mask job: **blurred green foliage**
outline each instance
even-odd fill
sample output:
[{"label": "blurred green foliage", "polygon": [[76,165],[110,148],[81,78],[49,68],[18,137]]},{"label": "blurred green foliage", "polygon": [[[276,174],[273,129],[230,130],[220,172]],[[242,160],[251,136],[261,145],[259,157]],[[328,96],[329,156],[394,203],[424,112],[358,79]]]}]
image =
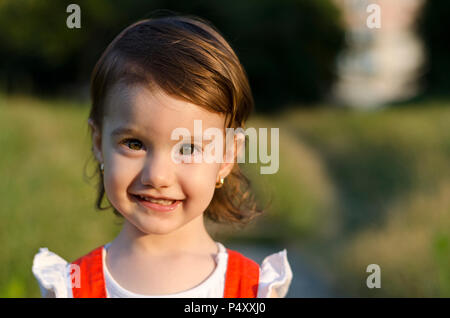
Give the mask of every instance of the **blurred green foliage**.
[{"label": "blurred green foliage", "polygon": [[81,9],[81,29],[67,29],[66,24],[66,6],[74,1],[65,0],[56,2],[25,0],[3,0],[0,4],[0,89],[9,93],[16,92],[47,94],[65,93],[72,84],[75,90],[88,82],[93,66],[105,48],[120,31],[130,24],[140,19],[168,14],[164,9],[181,14],[194,14],[210,21],[217,27],[236,50],[249,76],[259,110],[269,111],[277,109],[290,102],[318,100],[327,93],[334,79],[334,61],[343,44],[343,29],[341,25],[339,12],[330,0],[253,0],[245,1],[231,0],[226,3],[216,0],[209,1],[135,0],[123,1],[115,0],[77,1]]},{"label": "blurred green foliage", "polygon": [[0,239],[2,243],[0,283],[0,297],[39,297],[39,289],[31,272],[33,257],[40,247],[47,247],[65,258],[73,260],[113,236],[118,228],[111,214],[94,213],[95,187],[93,182],[85,182],[83,176],[85,163],[89,162],[89,141],[86,124],[87,110],[74,103],[56,101],[44,103],[25,98],[11,100],[3,96],[0,100],[0,145],[2,152],[0,159],[0,174],[2,178],[0,185]]},{"label": "blurred green foliage", "polygon": [[[331,236],[303,245],[308,253],[325,272],[332,273],[334,284],[339,294],[368,297],[448,297],[450,282],[448,278],[450,274],[448,243],[450,231],[450,138],[448,101],[444,100],[422,102],[421,107],[408,105],[383,109],[375,112],[358,112],[341,109],[322,108],[312,111],[291,111],[281,117],[280,121],[297,137],[299,142],[305,143],[318,153],[317,157],[323,165],[336,194],[334,209],[337,230]],[[365,283],[367,277],[366,268],[371,263],[381,265],[382,289],[368,289]],[[299,158],[299,166],[303,165],[303,160]]]},{"label": "blurred green foliage", "polygon": [[438,272],[441,290],[440,288],[441,295],[449,296],[450,294],[450,240],[450,235],[447,231],[443,233],[436,233],[434,243],[433,250],[436,261],[438,268],[439,274]]}]

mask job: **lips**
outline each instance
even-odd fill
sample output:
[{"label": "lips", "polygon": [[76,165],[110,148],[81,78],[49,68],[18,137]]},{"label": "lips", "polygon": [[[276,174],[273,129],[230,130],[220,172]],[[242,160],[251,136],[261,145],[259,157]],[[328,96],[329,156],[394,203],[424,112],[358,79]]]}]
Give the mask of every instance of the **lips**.
[{"label": "lips", "polygon": [[178,200],[172,199],[167,199],[155,198],[147,196],[137,195],[139,199],[163,205],[169,205],[173,203]]},{"label": "lips", "polygon": [[170,197],[162,196],[156,196],[148,194],[142,193],[132,193],[133,195],[142,197],[154,199],[159,200],[157,199],[173,201],[180,200],[180,201],[183,199],[178,199]]},{"label": "lips", "polygon": [[161,204],[154,202],[149,201],[150,197],[146,197],[145,200],[142,196],[138,195],[132,195],[133,199],[139,203],[142,206],[148,209],[159,212],[169,212],[175,210],[182,201],[183,200],[172,200],[172,204]]}]

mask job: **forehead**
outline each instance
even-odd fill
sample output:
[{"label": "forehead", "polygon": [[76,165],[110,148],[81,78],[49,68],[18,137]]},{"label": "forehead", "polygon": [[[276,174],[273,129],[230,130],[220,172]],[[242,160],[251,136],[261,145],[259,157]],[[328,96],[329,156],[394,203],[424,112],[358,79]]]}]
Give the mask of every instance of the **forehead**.
[{"label": "forehead", "polygon": [[225,122],[225,115],[211,112],[204,108],[188,102],[168,95],[159,89],[150,90],[142,85],[132,85],[118,84],[113,86],[106,100],[106,105],[104,122],[104,126],[112,130],[118,127],[129,127],[140,131],[147,134],[159,135],[170,138],[171,132],[177,128],[187,128],[193,135],[194,131],[194,120],[202,120],[202,130],[212,127],[223,129]]}]

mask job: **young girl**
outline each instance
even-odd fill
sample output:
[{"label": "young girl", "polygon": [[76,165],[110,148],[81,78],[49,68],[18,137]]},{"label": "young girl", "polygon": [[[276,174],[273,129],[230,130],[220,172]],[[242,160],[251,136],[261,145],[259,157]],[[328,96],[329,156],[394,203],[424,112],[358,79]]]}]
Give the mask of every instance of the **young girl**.
[{"label": "young girl", "polygon": [[[223,161],[211,162],[188,160],[200,156],[208,144],[206,138],[195,136],[194,121],[200,121],[203,129],[216,128],[225,134],[225,128],[242,128],[253,108],[253,99],[245,72],[231,47],[211,24],[197,17],[187,16],[172,16],[140,21],[123,30],[107,48],[93,70],[91,86],[92,107],[88,121],[93,143],[92,149],[99,166],[99,190],[96,207],[102,210],[101,203],[105,194],[115,213],[124,219],[122,230],[114,240],[69,263],[43,247],[35,256],[32,270],[45,297],[285,297],[292,279],[292,272],[288,262],[286,250],[267,256],[261,265],[213,240],[205,228],[204,215],[213,221],[240,224],[246,223],[259,213],[247,190],[243,191],[242,184],[248,181],[240,172],[235,159],[242,145],[236,138],[224,144],[226,151]],[[191,139],[185,144],[172,139],[172,132],[181,128],[190,133]],[[234,156],[232,161],[224,159],[230,150]]]}]

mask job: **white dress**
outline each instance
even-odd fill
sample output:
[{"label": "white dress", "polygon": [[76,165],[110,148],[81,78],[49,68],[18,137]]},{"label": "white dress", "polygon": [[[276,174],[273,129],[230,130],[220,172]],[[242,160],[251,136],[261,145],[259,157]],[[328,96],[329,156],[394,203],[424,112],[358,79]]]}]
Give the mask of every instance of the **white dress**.
[{"label": "white dress", "polygon": [[[226,249],[220,242],[216,242],[220,251],[215,255],[216,267],[212,273],[202,282],[198,285],[190,289],[177,293],[161,295],[147,295],[137,294],[125,289],[116,282],[105,265],[105,258],[108,247],[111,243],[105,245],[103,251],[103,268],[106,290],[108,298],[222,298],[223,296],[228,256]],[[33,261],[32,271],[38,282],[41,292],[42,297],[72,298],[69,263],[54,253],[45,248],[40,248]],[[260,272],[257,298],[268,298],[274,288],[279,297],[285,297],[287,293],[292,280],[293,275],[287,259],[287,252],[286,249],[270,255],[265,258],[260,266]]]}]

